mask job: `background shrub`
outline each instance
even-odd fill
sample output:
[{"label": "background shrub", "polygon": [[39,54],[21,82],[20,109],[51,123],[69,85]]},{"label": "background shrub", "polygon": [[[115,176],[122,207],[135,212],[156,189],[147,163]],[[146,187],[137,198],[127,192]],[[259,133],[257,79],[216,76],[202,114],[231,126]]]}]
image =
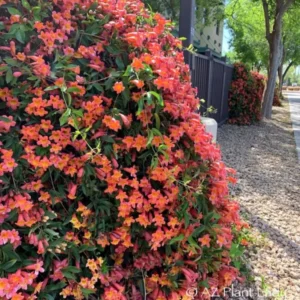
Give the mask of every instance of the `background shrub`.
[{"label": "background shrub", "polygon": [[[235,63],[234,68],[233,79],[229,95],[229,123],[233,124],[244,125],[248,125],[252,124],[261,120],[261,111],[263,96],[267,78],[263,75],[257,72],[251,72],[244,64],[240,63]],[[280,92],[277,86],[274,97],[273,106],[282,106],[280,98]]]},{"label": "background shrub", "polygon": [[261,110],[262,100],[264,88],[264,76],[258,73],[249,71],[246,66],[241,63],[236,63],[234,66],[233,80],[231,86],[229,96],[229,123],[233,124],[244,125],[248,125],[252,124],[261,120]]},{"label": "background shrub", "polygon": [[220,151],[211,141],[196,113],[199,103],[190,82],[189,68],[184,62],[180,41],[170,34],[171,26],[161,15],[151,13],[137,0],[107,0],[95,1],[71,0],[7,1],[1,0],[0,44],[1,71],[0,84],[0,258],[0,298],[5,299],[150,299],[182,299],[189,287],[197,287],[203,299],[209,299],[209,292],[230,285],[239,275],[237,258],[242,251],[235,238],[243,224],[238,215],[238,204],[229,200],[228,183],[233,181],[233,170],[227,168],[221,160]]},{"label": "background shrub", "polygon": [[280,90],[279,89],[278,85],[275,90],[275,95],[274,97],[273,106],[281,107],[282,105],[281,99],[283,99],[283,97]]}]

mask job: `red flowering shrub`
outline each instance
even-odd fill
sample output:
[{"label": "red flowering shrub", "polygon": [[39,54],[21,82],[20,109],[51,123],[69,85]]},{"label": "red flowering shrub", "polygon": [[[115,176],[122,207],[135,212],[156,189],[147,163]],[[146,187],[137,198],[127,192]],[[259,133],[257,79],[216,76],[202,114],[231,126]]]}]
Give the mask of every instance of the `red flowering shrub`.
[{"label": "red flowering shrub", "polygon": [[0,227],[0,299],[7,299],[147,299],[187,299],[186,290],[191,287],[199,288],[199,299],[209,299],[209,290],[222,289],[238,277],[238,270],[230,264],[238,246],[234,241],[236,231],[242,227],[238,213],[238,204],[229,200],[228,183],[233,181],[231,169],[227,169],[220,159],[220,151],[212,142],[195,112],[199,103],[190,82],[189,68],[184,62],[180,41],[170,34],[171,26],[160,14],[152,14],[137,0],[35,0],[10,1],[0,0],[0,55],[1,59],[0,98]]},{"label": "red flowering shrub", "polygon": [[262,100],[264,89],[264,76],[260,74],[255,72],[251,72],[241,63],[236,63],[234,66],[234,70],[233,79],[229,95],[229,123],[233,124],[244,125],[249,125],[253,123],[261,120],[261,110]]},{"label": "red flowering shrub", "polygon": [[[229,95],[229,123],[233,124],[244,125],[248,125],[252,124],[261,120],[261,110],[263,98],[263,95],[267,78],[263,75],[257,72],[250,72],[244,64],[240,63],[236,63],[234,66],[234,70],[233,79]],[[276,88],[274,97],[273,106],[282,106],[280,99],[280,93],[278,88]]]}]

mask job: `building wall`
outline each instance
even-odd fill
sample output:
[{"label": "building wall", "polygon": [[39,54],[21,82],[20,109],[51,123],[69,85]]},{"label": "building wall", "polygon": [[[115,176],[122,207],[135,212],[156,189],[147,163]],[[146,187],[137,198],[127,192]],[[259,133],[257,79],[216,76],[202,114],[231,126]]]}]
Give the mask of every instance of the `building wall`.
[{"label": "building wall", "polygon": [[221,55],[222,53],[223,39],[223,35],[224,23],[223,21],[219,23],[219,29],[217,33],[217,26],[218,25],[214,24],[207,26],[201,30],[196,30],[194,40],[196,45],[198,45],[202,48],[207,48],[216,52]]}]

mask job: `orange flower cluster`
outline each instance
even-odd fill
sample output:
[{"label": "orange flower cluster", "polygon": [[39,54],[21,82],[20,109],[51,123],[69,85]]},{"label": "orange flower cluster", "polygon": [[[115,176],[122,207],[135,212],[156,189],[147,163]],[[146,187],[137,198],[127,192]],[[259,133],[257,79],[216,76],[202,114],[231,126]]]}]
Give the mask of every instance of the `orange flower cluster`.
[{"label": "orange flower cluster", "polygon": [[2,230],[0,233],[0,245],[3,245],[8,243],[8,242],[14,246],[14,248],[18,247],[21,243],[21,240],[19,234],[16,230]]},{"label": "orange flower cluster", "polygon": [[199,299],[208,299],[205,287],[221,290],[239,277],[237,269],[232,266],[230,254],[238,231],[244,226],[239,217],[239,205],[230,200],[228,184],[234,182],[234,171],[227,168],[221,160],[220,151],[206,131],[197,112],[199,101],[190,80],[189,68],[184,62],[181,41],[171,35],[172,25],[160,15],[148,11],[140,0],[74,0],[0,1],[0,13],[10,14],[1,27],[1,33],[12,40],[0,39],[1,71],[0,91],[0,252],[3,258],[0,282],[0,299],[7,300],[60,299],[64,298],[78,300],[96,297],[106,300],[128,299],[171,300],[187,299],[186,290],[196,284],[199,288]]},{"label": "orange flower cluster", "polygon": [[[12,173],[15,168],[17,167],[17,163],[16,163],[14,158],[13,157],[13,152],[12,150],[0,149],[0,176],[4,175],[6,173]],[[3,143],[0,143],[0,147],[2,144]]]}]

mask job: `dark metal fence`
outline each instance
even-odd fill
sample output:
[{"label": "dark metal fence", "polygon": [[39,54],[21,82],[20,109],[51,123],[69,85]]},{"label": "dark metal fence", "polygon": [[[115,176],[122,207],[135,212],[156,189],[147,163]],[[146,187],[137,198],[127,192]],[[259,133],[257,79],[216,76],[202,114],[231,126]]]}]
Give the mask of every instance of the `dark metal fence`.
[{"label": "dark metal fence", "polygon": [[216,114],[208,115],[213,118],[221,125],[228,119],[228,95],[233,73],[233,66],[226,64],[226,62],[216,58],[213,56],[211,51],[207,51],[205,55],[195,54],[190,56],[190,65],[192,73],[192,78],[193,86],[198,88],[198,97],[205,100],[205,102],[202,106],[201,112],[206,111],[206,108],[213,106],[217,110]]}]

